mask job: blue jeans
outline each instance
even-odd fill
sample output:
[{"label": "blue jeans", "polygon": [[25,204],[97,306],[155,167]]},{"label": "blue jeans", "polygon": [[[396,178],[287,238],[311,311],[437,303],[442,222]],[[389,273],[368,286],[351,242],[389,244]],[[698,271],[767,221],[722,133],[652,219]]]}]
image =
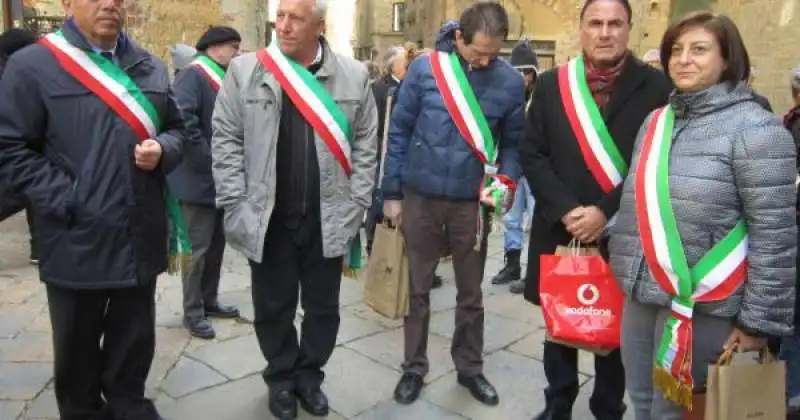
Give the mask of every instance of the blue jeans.
[{"label": "blue jeans", "polygon": [[786,362],[787,382],[787,399],[791,399],[800,396],[800,331],[796,331],[794,335],[781,337],[781,344],[779,358]]},{"label": "blue jeans", "polygon": [[524,228],[523,224],[526,210],[532,215],[535,204],[535,200],[531,193],[529,186],[525,178],[521,177],[518,182],[513,205],[511,209],[507,212],[503,219],[505,227],[504,240],[504,251],[507,252],[514,250],[522,250],[524,245]]}]

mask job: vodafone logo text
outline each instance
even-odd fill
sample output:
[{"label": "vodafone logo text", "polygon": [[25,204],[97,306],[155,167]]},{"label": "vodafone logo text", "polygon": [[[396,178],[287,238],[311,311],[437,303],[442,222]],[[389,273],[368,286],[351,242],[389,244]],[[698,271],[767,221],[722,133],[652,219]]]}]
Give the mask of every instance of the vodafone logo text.
[{"label": "vodafone logo text", "polygon": [[564,310],[565,314],[570,315],[584,315],[606,317],[612,317],[612,312],[608,309],[595,308],[592,306],[599,301],[600,297],[599,289],[594,284],[582,284],[577,291],[577,301],[583,306],[579,307],[565,307]]},{"label": "vodafone logo text", "polygon": [[598,289],[595,285],[589,284],[583,284],[578,288],[577,295],[577,300],[582,304],[588,306],[594,305],[600,298],[600,294]]}]

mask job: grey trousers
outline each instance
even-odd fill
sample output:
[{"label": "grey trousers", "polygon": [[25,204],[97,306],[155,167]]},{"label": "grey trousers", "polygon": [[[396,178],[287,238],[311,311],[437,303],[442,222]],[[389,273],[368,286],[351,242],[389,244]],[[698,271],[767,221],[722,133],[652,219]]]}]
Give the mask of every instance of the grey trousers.
[{"label": "grey trousers", "polygon": [[189,267],[182,275],[184,316],[188,319],[196,319],[205,317],[205,307],[216,305],[225,245],[225,240],[223,226],[223,212],[211,206],[193,205],[183,203],[182,210],[188,226],[190,239],[192,246],[192,255]]},{"label": "grey trousers", "polygon": [[[655,356],[662,336],[665,322],[670,313],[669,309],[657,306],[641,304],[628,299],[624,308],[622,326],[622,357],[629,396],[633,404],[635,420],[682,420],[684,415],[682,408],[666,400],[662,394],[654,389],[653,380],[653,372]],[[695,313],[693,317],[693,346],[692,373],[696,390],[705,388],[708,366],[716,362],[733,327],[733,319],[721,318]]]}]

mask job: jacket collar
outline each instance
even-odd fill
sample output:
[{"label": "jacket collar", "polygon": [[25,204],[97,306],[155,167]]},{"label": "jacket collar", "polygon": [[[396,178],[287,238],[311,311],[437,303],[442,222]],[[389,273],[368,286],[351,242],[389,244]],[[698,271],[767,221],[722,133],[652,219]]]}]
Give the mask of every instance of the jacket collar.
[{"label": "jacket collar", "polygon": [[[335,55],[324,37],[320,37],[320,44],[322,48],[322,65],[315,75],[318,79],[325,80],[336,72],[338,68]],[[279,92],[281,89],[280,85],[276,78],[258,62],[257,67],[262,74],[262,82],[273,90]]]},{"label": "jacket collar", "polygon": [[639,60],[631,53],[629,53],[618,79],[616,87],[612,93],[608,104],[605,110],[604,115],[606,121],[611,120],[624,106],[633,93],[644,83],[647,72],[647,64]]},{"label": "jacket collar", "polygon": [[[126,69],[141,61],[149,58],[149,56],[131,42],[124,33],[120,33],[115,50],[115,55],[121,68]],[[62,33],[67,41],[74,46],[86,51],[94,51],[94,49],[87,39],[80,31],[71,17],[65,24],[62,29]]]},{"label": "jacket collar", "polygon": [[673,107],[676,117],[681,118],[691,118],[713,113],[745,101],[753,101],[754,95],[753,91],[746,86],[744,82],[735,83],[727,82],[721,82],[699,92],[681,93],[676,90],[672,93],[669,99],[669,104]]}]

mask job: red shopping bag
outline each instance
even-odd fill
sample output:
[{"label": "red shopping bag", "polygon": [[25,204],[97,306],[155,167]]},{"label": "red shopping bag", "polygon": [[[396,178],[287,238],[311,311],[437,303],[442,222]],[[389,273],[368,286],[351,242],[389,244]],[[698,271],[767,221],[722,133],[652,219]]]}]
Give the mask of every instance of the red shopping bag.
[{"label": "red shopping bag", "polygon": [[540,291],[541,305],[548,334],[555,341],[581,348],[603,350],[616,349],[620,347],[621,322],[624,298],[613,276],[610,266],[600,255],[596,248],[581,248],[577,246],[557,248],[555,255],[541,255],[540,260]]}]

